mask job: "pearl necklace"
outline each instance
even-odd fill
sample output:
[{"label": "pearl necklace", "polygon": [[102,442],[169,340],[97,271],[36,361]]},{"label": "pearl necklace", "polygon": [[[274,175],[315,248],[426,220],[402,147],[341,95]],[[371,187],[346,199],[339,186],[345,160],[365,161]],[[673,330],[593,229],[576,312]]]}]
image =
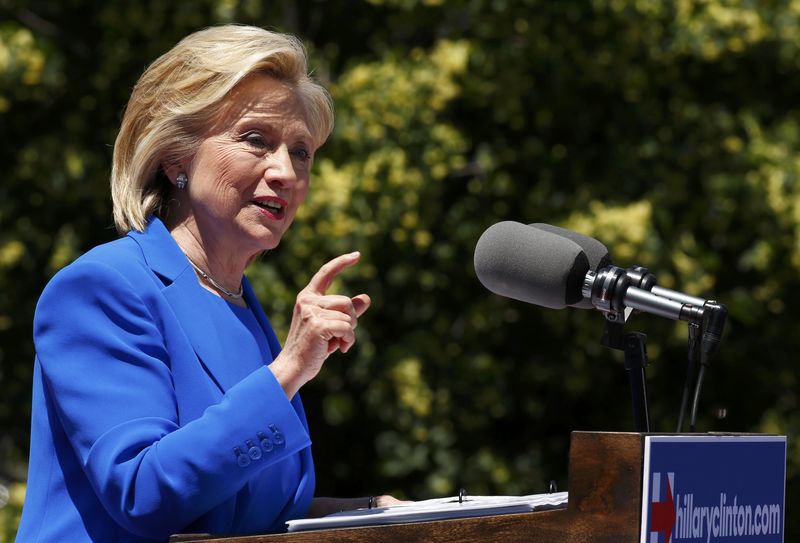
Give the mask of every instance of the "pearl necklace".
[{"label": "pearl necklace", "polygon": [[235,300],[243,299],[243,286],[241,282],[237,293],[227,289],[215,280],[207,273],[200,268],[187,256],[187,259],[195,271],[205,280],[218,291]]}]

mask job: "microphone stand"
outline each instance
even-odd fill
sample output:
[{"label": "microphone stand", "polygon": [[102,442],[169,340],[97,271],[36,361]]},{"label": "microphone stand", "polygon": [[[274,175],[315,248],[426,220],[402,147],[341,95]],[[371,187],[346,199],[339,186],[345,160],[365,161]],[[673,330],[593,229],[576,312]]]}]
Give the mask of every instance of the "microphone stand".
[{"label": "microphone stand", "polygon": [[638,332],[624,333],[624,322],[620,322],[616,315],[607,314],[605,322],[603,337],[601,343],[608,348],[622,351],[624,355],[625,367],[630,384],[635,432],[650,432],[650,423],[646,387],[645,370],[648,365],[648,359],[646,349],[646,335]]}]

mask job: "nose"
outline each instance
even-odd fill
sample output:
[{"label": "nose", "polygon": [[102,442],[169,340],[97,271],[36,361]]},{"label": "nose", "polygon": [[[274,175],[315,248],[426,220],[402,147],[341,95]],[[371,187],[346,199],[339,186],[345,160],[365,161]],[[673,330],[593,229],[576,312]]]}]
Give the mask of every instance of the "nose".
[{"label": "nose", "polygon": [[271,183],[290,184],[297,181],[297,176],[290,151],[287,145],[282,144],[266,157],[267,165],[264,175],[267,181]]}]

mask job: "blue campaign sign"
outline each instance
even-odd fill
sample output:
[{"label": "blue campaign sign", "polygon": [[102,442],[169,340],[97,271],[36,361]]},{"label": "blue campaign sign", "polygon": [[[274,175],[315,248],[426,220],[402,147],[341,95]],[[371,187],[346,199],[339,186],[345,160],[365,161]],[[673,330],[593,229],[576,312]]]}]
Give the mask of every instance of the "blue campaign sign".
[{"label": "blue campaign sign", "polygon": [[786,468],[786,436],[729,435],[675,436],[647,436],[645,440],[642,505],[641,543],[706,542],[722,541],[736,543],[783,541]]}]

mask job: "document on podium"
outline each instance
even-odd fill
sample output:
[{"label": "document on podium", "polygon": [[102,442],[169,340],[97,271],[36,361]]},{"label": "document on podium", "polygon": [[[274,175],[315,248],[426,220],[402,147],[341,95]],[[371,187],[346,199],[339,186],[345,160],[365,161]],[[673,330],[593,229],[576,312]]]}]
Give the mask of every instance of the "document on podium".
[{"label": "document on podium", "polygon": [[459,496],[432,499],[388,507],[345,511],[319,518],[291,520],[287,522],[289,532],[309,530],[407,523],[517,513],[566,508],[568,499],[568,492],[551,493],[522,496]]}]

